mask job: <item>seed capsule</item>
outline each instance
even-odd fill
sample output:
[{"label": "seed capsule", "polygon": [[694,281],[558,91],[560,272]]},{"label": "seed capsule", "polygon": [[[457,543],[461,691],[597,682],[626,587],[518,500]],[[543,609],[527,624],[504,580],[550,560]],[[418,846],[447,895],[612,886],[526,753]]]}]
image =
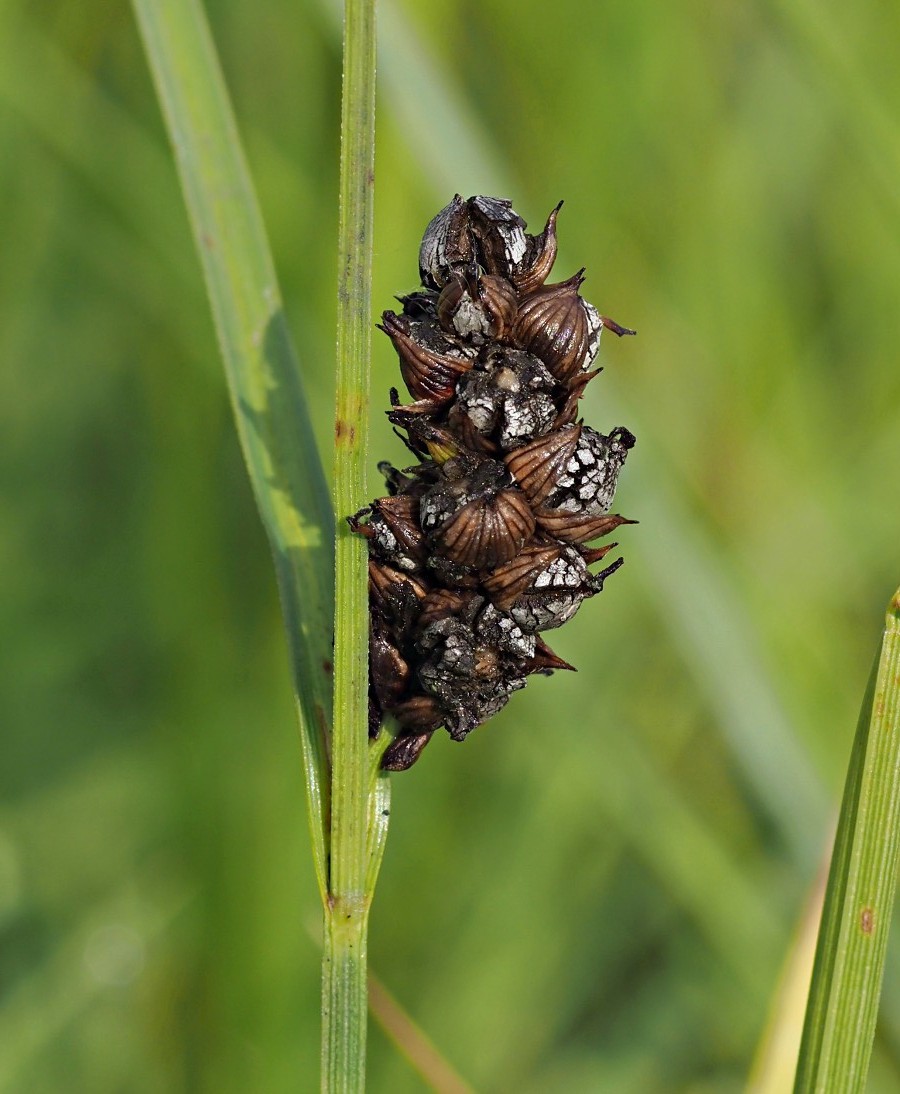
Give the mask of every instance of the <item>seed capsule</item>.
[{"label": "seed capsule", "polygon": [[370,559],[368,570],[370,600],[372,607],[391,625],[393,634],[398,637],[412,629],[419,615],[420,604],[427,594],[428,588],[423,581],[409,574]]},{"label": "seed capsule", "polygon": [[558,213],[563,203],[561,201],[551,212],[542,233],[536,236],[526,235],[526,252],[518,267],[512,269],[510,275],[512,281],[519,293],[523,295],[533,292],[543,285],[552,268],[557,255],[557,245],[556,224]]},{"label": "seed capsule", "polygon": [[421,631],[433,623],[452,616],[462,618],[470,618],[472,602],[476,600],[481,604],[482,600],[474,591],[440,588],[434,590],[422,601],[421,610],[418,621],[418,627]]},{"label": "seed capsule", "polygon": [[518,664],[518,660],[529,661],[535,656],[536,640],[535,634],[524,631],[511,615],[498,609],[495,605],[488,603],[476,620],[475,629],[481,643],[487,648],[506,655]]},{"label": "seed capsule", "polygon": [[439,212],[427,226],[420,248],[419,257],[419,267],[422,283],[429,288],[437,290],[441,289],[455,268],[471,265],[474,259],[473,245],[468,204],[457,193],[451,203]]},{"label": "seed capsule", "polygon": [[436,582],[455,590],[469,590],[478,588],[478,576],[471,568],[456,563],[437,552],[433,552],[429,557],[427,565]]},{"label": "seed capsule", "polygon": [[[397,772],[407,770],[417,761],[422,751],[428,743],[433,735],[434,729],[422,733],[408,732],[397,736],[387,748],[383,755],[381,764],[382,770]],[[432,699],[423,700],[430,704],[433,709],[436,705]],[[409,702],[421,705],[421,701],[417,699]],[[398,716],[395,709],[394,716]],[[418,716],[413,714],[414,719]]]},{"label": "seed capsule", "polygon": [[452,275],[441,291],[437,305],[437,316],[441,326],[445,331],[478,344],[488,340],[503,340],[508,337],[515,319],[518,305],[515,291],[512,285],[504,278],[488,274],[480,275],[457,272]]},{"label": "seed capsule", "polygon": [[525,685],[524,678],[514,672],[512,661],[506,661],[497,646],[482,640],[471,625],[455,618],[445,618],[426,627],[417,642],[417,647],[425,657],[418,670],[418,678],[425,691],[436,698],[445,716],[444,722],[452,738],[460,741],[473,729],[502,708],[511,692]]},{"label": "seed capsule", "polygon": [[378,708],[382,711],[388,710],[400,701],[406,689],[410,676],[409,666],[390,636],[387,622],[381,617],[376,617],[370,632],[369,654],[370,658],[370,683]]},{"label": "seed capsule", "polygon": [[511,677],[506,679],[496,681],[492,692],[486,694],[478,693],[461,697],[458,702],[446,702],[444,724],[451,738],[456,741],[461,741],[473,730],[499,713],[508,702],[510,694],[526,686],[524,677]]},{"label": "seed capsule", "polygon": [[459,354],[440,353],[412,337],[409,320],[390,312],[384,312],[379,328],[390,337],[398,354],[402,377],[413,399],[431,401],[437,406],[453,397],[458,379],[472,367],[472,361]]},{"label": "seed capsule", "polygon": [[457,440],[450,431],[434,424],[432,419],[433,405],[430,410],[417,403],[409,406],[397,407],[387,414],[388,420],[407,431],[411,448],[418,454],[426,454],[438,467],[461,454],[461,449]]},{"label": "seed capsule", "polygon": [[557,546],[533,546],[523,550],[511,561],[483,577],[482,583],[489,594],[494,605],[506,612],[531,586],[535,575],[543,571],[560,554]]},{"label": "seed capsule", "polygon": [[528,583],[510,603],[508,597],[504,598],[505,608],[518,625],[529,632],[542,631],[561,626],[574,616],[584,599],[599,590],[594,588],[594,579],[578,551],[571,547],[562,546],[555,549],[551,558],[545,561],[536,557],[530,572]]},{"label": "seed capsule", "polygon": [[533,506],[539,505],[557,490],[560,477],[567,469],[577,448],[583,427],[576,424],[563,427],[546,436],[538,438],[506,455],[505,462],[510,472],[529,499]]},{"label": "seed capsule", "polygon": [[513,211],[511,201],[481,196],[469,198],[470,223],[478,245],[481,263],[488,272],[509,279],[512,273],[527,255],[527,240],[524,220]]},{"label": "seed capsule", "polygon": [[[414,572],[425,563],[425,543],[418,521],[419,499],[408,493],[376,500],[368,507],[349,519],[352,530],[369,538],[369,550],[383,560],[402,570]],[[361,519],[365,514],[368,518],[365,524]]]},{"label": "seed capsule", "polygon": [[597,353],[602,325],[599,313],[579,295],[578,290],[583,281],[583,270],[564,282],[540,288],[520,304],[516,323],[513,329],[513,339],[520,345],[540,358],[560,382],[568,383],[580,372],[589,368]]},{"label": "seed capsule", "polygon": [[423,496],[420,509],[421,526],[440,555],[461,566],[473,569],[492,568],[513,559],[534,532],[534,516],[524,495],[514,486],[502,465],[486,459],[470,471],[471,463],[458,458],[445,464],[445,476]]},{"label": "seed capsule", "polygon": [[[598,515],[608,511],[614,495],[619,474],[628,452],[635,445],[635,437],[626,429],[619,427],[606,436],[589,427],[569,426],[566,430],[577,430],[576,442],[563,465],[558,468],[552,488],[540,496],[529,494],[536,502],[544,502],[546,508],[575,514]],[[520,477],[514,472],[519,483],[528,492]]]},{"label": "seed capsule", "polygon": [[415,694],[392,707],[390,712],[400,725],[408,729],[421,731],[432,730],[440,726],[443,721],[443,714],[437,701],[433,696],[422,694]]},{"label": "seed capsule", "polygon": [[517,490],[499,491],[493,498],[480,498],[465,505],[449,518],[435,533],[434,540],[437,547],[447,558],[459,565],[474,569],[492,568],[512,559],[534,532],[534,517],[523,495]]},{"label": "seed capsule", "polygon": [[462,446],[470,452],[487,456],[496,456],[499,450],[499,446],[491,437],[490,432],[483,432],[478,429],[470,416],[457,400],[450,408],[448,415],[448,427],[457,438]]}]

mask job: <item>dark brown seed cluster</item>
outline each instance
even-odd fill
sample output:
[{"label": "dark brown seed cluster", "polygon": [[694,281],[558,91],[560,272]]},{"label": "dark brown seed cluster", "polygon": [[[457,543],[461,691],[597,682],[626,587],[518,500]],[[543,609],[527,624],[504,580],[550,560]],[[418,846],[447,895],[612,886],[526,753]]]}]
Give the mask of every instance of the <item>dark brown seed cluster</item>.
[{"label": "dark brown seed cluster", "polygon": [[591,370],[604,326],[619,335],[635,333],[602,316],[580,296],[583,271],[558,284],[545,284],[557,254],[556,206],[540,235],[530,235],[509,201],[477,195],[465,201],[459,195],[428,224],[418,258],[423,289],[401,298],[402,313],[384,312],[381,327],[397,350],[402,377],[413,401],[402,406],[394,389],[388,415],[419,462],[402,471],[381,463],[389,492],[349,520],[353,529],[368,538],[370,561],[370,732],[375,736],[385,715],[394,716],[401,730],[384,755],[383,766],[391,771],[410,768],[439,726],[458,741],[501,709],[531,674],[572,668],[546,645],[540,633],[563,625],[623,562],[620,558],[595,574],[589,569],[616,545],[586,546],[629,521],[610,512],[619,472],[636,438],[622,426],[605,436],[578,419],[578,401],[599,369]]}]

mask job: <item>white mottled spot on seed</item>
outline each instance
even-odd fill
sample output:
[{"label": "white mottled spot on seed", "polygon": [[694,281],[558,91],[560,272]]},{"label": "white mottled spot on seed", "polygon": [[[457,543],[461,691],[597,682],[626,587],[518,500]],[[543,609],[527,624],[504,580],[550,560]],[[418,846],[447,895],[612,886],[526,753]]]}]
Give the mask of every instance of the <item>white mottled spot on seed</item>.
[{"label": "white mottled spot on seed", "polygon": [[476,334],[488,334],[490,329],[489,321],[484,309],[471,298],[468,293],[464,293],[460,300],[457,310],[453,318],[453,325],[457,332],[464,336]]}]

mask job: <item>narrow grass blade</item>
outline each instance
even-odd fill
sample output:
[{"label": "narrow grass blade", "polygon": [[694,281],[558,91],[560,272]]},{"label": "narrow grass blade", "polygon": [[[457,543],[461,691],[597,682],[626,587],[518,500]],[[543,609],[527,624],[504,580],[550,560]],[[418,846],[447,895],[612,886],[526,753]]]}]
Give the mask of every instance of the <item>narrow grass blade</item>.
[{"label": "narrow grass blade", "polygon": [[826,857],[812,885],[796,926],[777,987],[772,999],[766,1027],[759,1042],[745,1094],[781,1094],[790,1089],[796,1070],[797,1054],[802,1034],[807,998],[815,954],[818,927],[821,921],[829,864]]},{"label": "narrow grass blade", "polygon": [[900,852],[900,590],[889,605],[882,642],[865,697],[850,762],[827,889],[795,1085],[797,1094],[815,1091],[857,1092],[864,1088],[875,1028]]},{"label": "narrow grass blade", "polygon": [[900,133],[895,112],[860,58],[866,54],[848,47],[847,38],[822,6],[807,0],[769,0],[765,7],[785,25],[789,37],[796,40],[798,61],[805,62],[820,94],[835,117],[846,120],[847,139],[855,149],[857,161],[877,186],[896,216],[900,208],[895,180],[900,169]]},{"label": "narrow grass blade", "polygon": [[384,1032],[431,1090],[439,1094],[474,1094],[473,1089],[457,1072],[379,979],[371,972],[369,978],[370,1007],[373,1016]]},{"label": "narrow grass blade", "polygon": [[263,522],[271,543],[288,635],[294,683],[298,703],[316,872],[323,900],[327,892],[327,838],[328,794],[326,738],[331,706],[330,679],[333,553],[333,519],[325,480],[316,448],[297,362],[284,317],[270,251],[211,36],[199,0],[133,0],[135,10],[171,140],[214,315],[242,448]]},{"label": "narrow grass blade", "polygon": [[370,753],[370,772],[369,779],[365,888],[370,902],[373,895],[384,853],[390,817],[391,789],[390,775],[380,769],[380,763],[383,753],[391,739],[387,732],[383,732],[378,742],[373,743]]}]

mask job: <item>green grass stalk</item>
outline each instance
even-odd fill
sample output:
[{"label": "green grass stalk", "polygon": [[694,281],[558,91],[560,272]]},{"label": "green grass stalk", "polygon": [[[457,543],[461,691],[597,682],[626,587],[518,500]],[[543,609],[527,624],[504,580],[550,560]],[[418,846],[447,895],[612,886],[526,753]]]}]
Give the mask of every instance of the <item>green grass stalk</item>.
[{"label": "green grass stalk", "polygon": [[324,912],[322,1082],[326,1091],[360,1091],[364,1089],[367,1018],[367,965],[366,942],[369,907],[377,869],[370,871],[370,790],[377,785],[380,803],[379,858],[388,816],[386,803],[387,779],[372,774],[367,727],[368,609],[365,542],[340,519],[358,510],[367,500],[365,473],[371,334],[371,290],[374,172],[375,56],[375,0],[348,0],[345,5],[341,137],[335,447],[333,500],[337,515],[335,591],[334,714],[332,743],[331,852],[328,901]]},{"label": "green grass stalk", "polygon": [[[292,657],[300,716],[315,865],[325,910],[323,959],[323,1085],[327,1090],[362,1090],[366,1047],[366,920],[389,824],[389,779],[377,770],[384,741],[370,751],[367,736],[367,626],[366,544],[339,521],[333,555],[334,511],[342,516],[355,512],[365,501],[374,164],[374,3],[349,0],[346,15],[339,242],[339,306],[333,511],[316,448],[298,366],[282,312],[275,271],[216,53],[198,0],[133,0],[175,154],[224,358],[239,435],[260,511],[272,545]],[[332,659],[334,676],[334,719],[329,677]]]}]

